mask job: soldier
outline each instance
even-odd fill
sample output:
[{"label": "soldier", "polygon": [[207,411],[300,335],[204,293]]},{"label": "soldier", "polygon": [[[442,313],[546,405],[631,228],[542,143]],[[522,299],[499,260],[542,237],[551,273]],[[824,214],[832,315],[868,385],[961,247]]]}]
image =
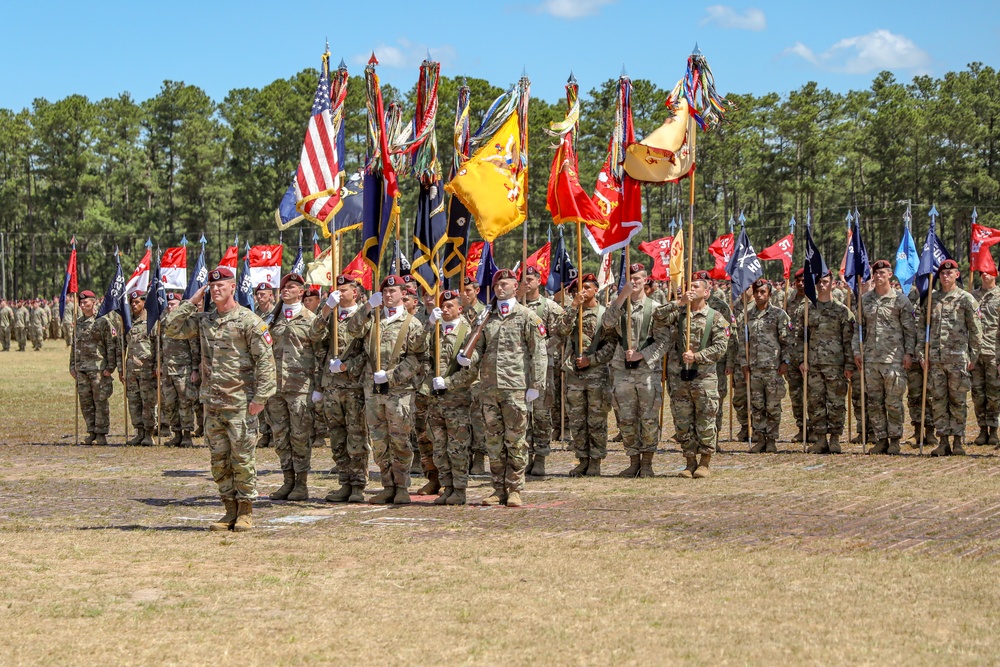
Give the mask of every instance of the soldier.
[{"label": "soldier", "polygon": [[[336,281],[337,289],[330,293],[320,315],[313,322],[314,333],[323,333],[322,340],[327,342],[327,356],[330,362],[325,365],[322,375],[323,398],[322,403],[329,428],[331,449],[341,487],[324,498],[329,502],[363,502],[367,480],[369,453],[367,426],[365,418],[365,395],[361,380],[368,361],[363,337],[352,336],[345,322],[359,309],[358,301],[361,291],[351,275],[340,275]],[[334,337],[333,314],[336,310],[338,336]],[[339,341],[335,350],[334,340]]]},{"label": "soldier", "polygon": [[[547,361],[544,325],[538,317],[514,298],[518,283],[516,274],[507,268],[494,273],[492,284],[495,300],[484,316],[475,348],[480,357],[480,391],[493,490],[481,503],[488,506],[505,504],[509,507],[518,507],[522,505],[521,493],[524,488],[524,473],[527,461],[527,445],[525,437],[527,425],[527,404],[538,398],[543,390]],[[463,355],[456,358],[460,365],[469,366],[474,360]]]},{"label": "soldier", "polygon": [[[383,490],[369,500],[374,504],[408,504],[410,500],[408,489],[413,455],[409,445],[409,435],[413,427],[414,381],[426,351],[426,336],[420,323],[402,306],[404,283],[401,277],[391,274],[383,280],[379,292],[373,293],[366,306],[359,309],[347,322],[350,335],[363,338],[368,352],[366,377],[364,381],[365,412],[376,462],[380,468]],[[378,307],[382,307],[377,335],[371,316]]]},{"label": "soldier", "polygon": [[255,312],[265,323],[270,324],[275,315],[275,300],[274,291],[268,283],[261,283],[256,286],[254,292]]},{"label": "soldier", "polygon": [[[564,312],[558,322],[557,334],[568,341],[566,354],[562,364],[564,375],[567,419],[572,425],[573,433],[572,446],[579,463],[569,472],[570,477],[601,476],[601,461],[607,456],[607,419],[610,408],[609,397],[609,379],[607,365],[616,350],[613,342],[601,332],[605,308],[597,302],[598,283],[595,274],[589,273],[582,276],[581,280],[573,282],[569,289],[573,296],[572,304]],[[582,311],[582,347],[580,337]]]},{"label": "soldier", "polygon": [[[485,464],[486,446],[485,439],[486,427],[483,416],[480,395],[480,383],[477,379],[470,387],[471,402],[470,407],[470,416],[473,436],[471,452],[470,475],[485,475]],[[470,323],[474,323],[486,307],[477,299],[481,288],[477,280],[466,276],[461,297],[463,313]]]},{"label": "soldier", "polygon": [[[681,446],[687,465],[680,475],[686,478],[704,478],[710,476],[710,462],[716,447],[716,413],[719,408],[716,364],[726,354],[728,339],[724,318],[707,305],[711,282],[708,272],[699,270],[692,275],[688,290],[675,302],[668,302],[654,311],[654,337],[665,342],[672,351],[668,358],[668,371],[670,375],[671,399],[676,431],[675,438]],[[690,316],[690,347],[687,343],[688,320]]]},{"label": "soldier", "polygon": [[18,351],[26,351],[28,335],[27,337],[30,315],[26,301],[20,301],[16,310],[13,328],[14,334],[18,344]]},{"label": "soldier", "polygon": [[[808,387],[809,440],[815,443],[808,448],[809,453],[841,453],[839,440],[843,432],[846,410],[847,381],[852,378],[855,368],[852,347],[854,318],[850,311],[843,303],[833,300],[833,276],[829,272],[816,283],[818,301],[816,305],[810,305],[808,319],[808,361],[803,362],[799,369],[805,374]],[[804,330],[796,332],[796,345],[805,345]]]},{"label": "soldier", "polygon": [[630,465],[619,473],[620,478],[654,477],[652,463],[659,439],[659,415],[662,400],[661,365],[667,342],[656,340],[653,335],[653,313],[661,304],[645,294],[643,287],[647,277],[645,266],[639,262],[630,266],[630,281],[626,282],[615,300],[604,314],[602,322],[604,328],[615,342],[611,365],[614,373],[613,394],[618,407],[618,422],[624,449],[630,460]]},{"label": "soldier", "polygon": [[81,315],[76,324],[76,345],[70,348],[69,372],[76,382],[81,411],[84,417],[88,433],[85,444],[107,445],[107,436],[110,424],[110,410],[108,401],[113,393],[113,373],[119,364],[118,349],[110,322],[105,317],[95,318],[96,298],[93,292],[85,290],[78,295]]},{"label": "soldier", "polygon": [[79,312],[76,305],[73,300],[67,298],[64,315],[61,325],[61,335],[67,347],[71,347],[73,340],[73,324],[79,317]]},{"label": "soldier", "polygon": [[48,338],[55,340],[60,337],[61,325],[61,321],[59,313],[59,305],[58,298],[48,301]]},{"label": "soldier", "polygon": [[[912,363],[906,374],[907,388],[907,403],[913,434],[910,446],[918,449],[922,434],[924,444],[937,445],[938,441],[935,434],[933,412],[933,408],[928,404],[924,410],[923,391],[923,379],[924,375],[921,365],[917,363]],[[918,288],[914,284],[909,291],[908,298],[912,305],[915,320],[919,320],[924,309],[920,304],[920,298]],[[925,329],[917,330],[917,342],[915,354],[923,350],[924,346]],[[923,434],[921,428],[920,422],[922,413],[924,419]]]},{"label": "soldier", "polygon": [[322,340],[322,331],[316,332],[313,326],[316,316],[302,305],[304,279],[297,274],[288,274],[282,278],[280,285],[281,306],[269,326],[276,372],[276,391],[268,400],[266,406],[269,421],[272,428],[272,440],[283,474],[283,485],[269,495],[272,500],[300,501],[308,499],[308,476],[311,465],[313,426],[313,403],[322,403],[322,394],[316,381],[316,343]]},{"label": "soldier", "polygon": [[537,401],[529,405],[530,427],[528,432],[529,456],[526,475],[545,477],[545,460],[551,454],[552,420],[552,410],[556,402],[557,379],[560,374],[559,363],[562,358],[561,349],[564,340],[556,333],[558,321],[563,313],[563,307],[540,293],[540,277],[537,267],[530,266],[525,269],[523,280],[524,292],[524,305],[535,313],[546,327],[547,366],[544,395]]},{"label": "soldier", "polygon": [[787,314],[771,302],[771,284],[767,281],[759,278],[753,285],[754,306],[747,310],[745,323],[742,321],[735,323],[738,331],[736,356],[749,390],[749,398],[755,442],[750,449],[750,453],[777,452],[776,442],[779,434],[782,408],[781,404],[786,392],[784,379],[788,368],[789,322]]},{"label": "soldier", "polygon": [[42,350],[49,319],[47,308],[42,300],[36,299],[31,307],[29,315],[29,325],[28,329],[30,338],[34,351],[38,351]]},{"label": "soldier", "polygon": [[[173,434],[173,438],[164,445],[169,446],[194,447],[192,437],[195,427],[195,418],[194,407],[197,401],[197,389],[196,384],[200,379],[201,345],[198,337],[187,340],[180,340],[164,336],[161,342],[162,364],[161,387],[161,414],[163,422],[168,424]],[[180,303],[180,295],[171,292],[167,294],[167,313],[173,312]]]},{"label": "soldier", "polygon": [[314,286],[308,286],[303,293],[302,302],[304,307],[311,312],[315,314],[318,310],[321,302],[319,289]]},{"label": "soldier", "polygon": [[789,317],[790,337],[786,355],[792,372],[786,374],[793,414],[796,422],[797,433],[793,441],[802,442],[804,438],[803,427],[803,399],[804,377],[800,369],[803,359],[803,348],[797,341],[802,340],[801,331],[804,324],[804,308],[806,299],[804,289],[804,269],[799,268],[794,275],[795,292],[788,301],[786,312]]},{"label": "soldier", "polygon": [[861,297],[861,332],[865,349],[862,357],[860,332],[855,328],[853,339],[853,352],[856,366],[864,373],[866,401],[867,436],[874,444],[870,454],[899,454],[903,427],[903,396],[906,383],[904,374],[910,367],[916,343],[916,327],[911,304],[908,299],[891,288],[892,265],[886,260],[877,260],[872,266],[874,289]]},{"label": "soldier", "polygon": [[[319,402],[311,401],[311,408],[313,412],[312,449],[324,447],[330,435],[330,431],[321,398]],[[318,314],[321,300],[320,291],[314,287],[303,291],[303,306],[312,313]],[[316,348],[316,377],[320,378],[327,362],[325,345],[321,345]],[[309,299],[305,297],[310,294]]]},{"label": "soldier", "polygon": [[272,340],[266,324],[250,310],[242,307],[235,300],[236,283],[233,271],[225,266],[209,272],[208,288],[216,308],[213,312],[200,313],[196,304],[203,300],[206,287],[199,288],[190,299],[180,304],[167,318],[166,336],[187,340],[201,335],[205,368],[206,435],[210,449],[212,473],[226,509],[226,515],[210,526],[210,530],[245,532],[252,529],[252,502],[257,496],[255,450],[258,417],[275,391],[275,364],[271,346]]},{"label": "soldier", "polygon": [[[731,336],[728,342],[725,373],[733,378],[733,406],[740,428],[737,438],[738,442],[750,442],[748,399],[748,389],[745,377],[742,372],[736,372],[743,366],[743,362],[737,356],[738,339]],[[738,323],[742,322],[742,314],[753,300],[752,286],[742,294],[740,300],[735,303],[732,311],[731,322]]]},{"label": "soldier", "polygon": [[1000,445],[997,432],[1000,413],[1000,374],[997,367],[995,342],[1000,316],[1000,291],[995,273],[981,272],[982,288],[976,298],[980,305],[979,313],[983,330],[982,349],[971,375],[971,388],[976,418],[980,431],[974,443],[978,445]]},{"label": "soldier", "polygon": [[136,435],[125,444],[132,446],[154,446],[152,437],[156,430],[156,417],[157,379],[156,374],[157,352],[154,338],[147,334],[147,321],[145,309],[145,291],[133,290],[129,295],[129,303],[132,314],[132,327],[124,334],[125,354],[124,376],[120,374],[119,378],[125,387],[131,423],[136,429]]},{"label": "soldier", "polygon": [[457,357],[471,332],[471,324],[462,315],[462,308],[458,291],[446,290],[441,293],[441,306],[432,310],[427,327],[429,340],[437,336],[438,351],[430,350],[428,354],[427,381],[431,393],[428,406],[427,429],[432,442],[435,468],[443,489],[434,504],[464,505],[467,501],[469,458],[472,438],[469,408],[471,400],[467,389],[478,376],[479,354],[473,351],[468,367],[459,366]]},{"label": "soldier", "polygon": [[[429,360],[425,358],[414,379],[414,383],[417,388],[414,399],[414,427],[411,432],[410,445],[414,455],[411,465],[411,475],[424,474],[427,478],[428,482],[415,493],[418,495],[436,495],[441,487],[437,469],[433,460],[433,447],[426,428],[426,422],[430,392],[425,381],[425,366]],[[407,283],[404,289],[403,301],[404,307],[422,326],[427,326],[429,313],[418,295],[417,285],[409,274],[403,278]]]},{"label": "soldier", "polygon": [[2,347],[2,351],[9,351],[11,339],[11,331],[13,327],[14,319],[14,312],[9,303],[4,300],[0,300],[0,347]]},{"label": "soldier", "polygon": [[[718,361],[716,370],[719,386],[719,406],[716,419],[716,428],[717,434],[722,432],[722,424],[724,413],[724,407],[729,391],[728,387],[730,375],[726,373],[727,358]],[[728,327],[732,320],[732,311],[728,296],[730,287],[725,290],[717,288],[713,290],[707,301],[710,307],[724,317]],[[720,439],[716,438],[717,445],[716,452],[721,454],[722,450],[718,443]],[[730,336],[730,345],[734,343]],[[726,356],[728,357],[728,347]]]},{"label": "soldier", "polygon": [[[963,440],[967,415],[967,403],[971,382],[970,374],[981,352],[982,344],[982,328],[978,314],[979,307],[972,295],[956,285],[961,272],[956,261],[948,259],[941,263],[937,272],[938,287],[931,296],[930,344],[929,355],[926,359],[921,349],[918,353],[918,360],[922,368],[928,368],[927,398],[934,411],[934,423],[941,444],[931,452],[931,456],[965,455]],[[921,312],[921,329],[926,327],[926,308]],[[953,444],[949,447],[948,436],[952,437]]]}]

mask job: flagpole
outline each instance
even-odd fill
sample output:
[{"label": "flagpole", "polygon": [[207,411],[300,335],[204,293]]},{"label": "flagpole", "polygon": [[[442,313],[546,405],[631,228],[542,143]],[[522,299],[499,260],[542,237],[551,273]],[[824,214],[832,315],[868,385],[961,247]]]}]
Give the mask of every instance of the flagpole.
[{"label": "flagpole", "polygon": [[925,333],[924,356],[922,387],[921,412],[921,419],[919,428],[920,436],[918,440],[919,453],[922,457],[925,437],[926,425],[926,409],[929,362],[930,334],[932,312],[933,284],[935,275],[931,272],[928,286]]},{"label": "flagpole", "polygon": [[[337,289],[337,278],[339,274],[338,249],[337,234],[335,230],[331,237],[331,244],[330,249],[331,255],[332,283],[332,289]],[[333,325],[333,348],[334,358],[339,358],[339,330],[340,308],[338,303],[334,310],[332,319]]]},{"label": "flagpole", "polygon": [[157,367],[156,371],[157,377],[156,421],[157,435],[157,445],[162,447],[162,402],[161,385],[162,371],[161,320],[159,317],[156,324],[156,333]]},{"label": "flagpole", "polygon": [[[728,377],[728,392],[729,414],[729,442],[732,443],[734,439],[734,426],[733,422],[734,412],[734,399],[733,395],[734,389],[734,380],[733,373],[730,373]],[[734,302],[732,296],[732,289],[729,290],[730,300],[730,318],[734,310]]]},{"label": "flagpole", "polygon": [[802,371],[803,379],[803,440],[803,453],[807,452],[808,448],[808,390],[809,356],[808,352],[809,342],[809,330],[808,321],[810,300],[807,295],[804,307],[804,344],[803,357],[804,361],[803,366],[805,370]]},{"label": "flagpole", "polygon": [[72,347],[74,363],[73,363],[75,395],[75,445],[79,446],[80,442],[79,435],[79,426],[80,406],[79,385],[77,381],[78,368],[77,351],[77,322],[79,315],[79,302],[78,293],[74,292],[74,302],[72,336]]},{"label": "flagpole", "polygon": [[745,291],[741,296],[743,304],[744,338],[745,336],[745,353],[747,366],[747,370],[744,375],[748,402],[747,416],[748,420],[748,442],[751,448],[753,447],[753,426],[750,384],[750,357],[749,348],[750,342],[747,311],[748,307]]},{"label": "flagpole", "polygon": [[863,276],[855,276],[855,280],[858,287],[857,311],[858,317],[859,345],[862,367],[858,369],[860,373],[860,390],[861,394],[860,399],[861,415],[860,413],[862,442],[862,453],[866,454],[867,435],[866,424],[866,393],[864,363],[864,334],[862,317],[863,315],[860,282],[863,278]]},{"label": "flagpole", "polygon": [[[626,330],[626,349],[631,351],[633,342],[632,338],[631,303],[631,296],[625,302],[627,323]],[[624,250],[625,266],[625,278],[627,283],[631,284],[630,248],[627,244]]]},{"label": "flagpole", "polygon": [[[695,192],[695,171],[693,167],[688,175],[689,179],[689,239],[687,276],[682,283],[690,290],[690,278],[693,273],[694,222]],[[692,164],[696,164],[696,128],[693,116],[689,116],[687,132]],[[686,309],[686,350],[691,351],[691,306],[688,302]]]}]

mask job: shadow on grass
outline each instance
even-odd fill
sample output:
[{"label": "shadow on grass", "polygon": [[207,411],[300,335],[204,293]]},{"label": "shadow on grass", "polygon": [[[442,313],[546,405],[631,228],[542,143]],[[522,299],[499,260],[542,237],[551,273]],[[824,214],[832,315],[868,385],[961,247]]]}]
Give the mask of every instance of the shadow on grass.
[{"label": "shadow on grass", "polygon": [[199,477],[212,478],[209,472],[205,470],[166,470],[162,471],[162,477],[181,478]]},{"label": "shadow on grass", "polygon": [[217,507],[221,508],[222,504],[218,496],[198,496],[183,499],[167,498],[136,498],[132,500],[151,507],[170,507],[174,506],[189,507]]},{"label": "shadow on grass", "polygon": [[182,532],[209,532],[206,526],[147,526],[135,524],[127,525],[95,526],[84,526],[77,529],[81,531],[114,531],[125,532],[148,531],[167,532],[165,531]]}]

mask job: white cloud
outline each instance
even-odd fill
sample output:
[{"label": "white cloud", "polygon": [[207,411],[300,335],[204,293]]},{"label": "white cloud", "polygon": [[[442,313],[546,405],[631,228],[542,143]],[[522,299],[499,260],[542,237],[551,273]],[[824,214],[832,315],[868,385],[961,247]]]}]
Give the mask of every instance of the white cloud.
[{"label": "white cloud", "polygon": [[[416,44],[411,42],[406,38],[398,38],[395,45],[380,44],[374,48],[375,55],[379,62],[380,66],[391,68],[403,68],[418,67],[427,57],[429,52],[431,59],[441,62],[444,67],[455,66],[457,59],[457,51],[452,45],[444,45],[437,47],[429,47],[423,44]],[[353,55],[351,59],[353,63],[361,65],[367,64],[371,56],[371,52]]]},{"label": "white cloud", "polygon": [[817,54],[812,49],[800,42],[784,50],[782,56],[795,55],[823,69],[851,74],[862,74],[885,70],[907,69],[921,71],[925,70],[931,63],[930,55],[905,36],[896,34],[884,29],[878,29],[868,34],[842,39],[824,52]]},{"label": "white cloud", "polygon": [[755,8],[750,8],[741,13],[733,7],[722,5],[713,5],[706,8],[707,16],[700,21],[700,25],[714,25],[720,28],[756,31],[766,30],[767,25],[764,12]]},{"label": "white cloud", "polygon": [[599,12],[602,7],[612,4],[615,0],[545,0],[537,7],[537,11],[560,18],[575,19],[595,15]]}]

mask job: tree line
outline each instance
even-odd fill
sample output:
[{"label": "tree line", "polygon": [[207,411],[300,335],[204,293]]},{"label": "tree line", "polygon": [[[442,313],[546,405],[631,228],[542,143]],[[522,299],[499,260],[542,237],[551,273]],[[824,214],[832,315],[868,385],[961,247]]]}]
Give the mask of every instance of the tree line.
[{"label": "tree line", "polygon": [[[0,109],[0,244],[7,298],[58,293],[72,236],[77,237],[81,286],[103,289],[114,269],[114,249],[119,247],[127,273],[141,257],[147,236],[164,247],[178,244],[183,234],[194,243],[203,232],[208,239],[209,262],[216,261],[238,233],[241,243],[275,243],[274,211],[297,163],[319,72],[309,69],[259,88],[238,88],[217,102],[196,85],[166,80],[156,96],[140,102],[127,93],[96,101],[75,94],[54,102],[39,98],[27,110]],[[797,220],[796,264],[802,256],[804,223],[811,210],[814,237],[830,265],[838,264],[845,245],[847,212],[857,207],[871,257],[894,258],[908,203],[913,213],[912,229],[919,249],[928,225],[927,212],[933,203],[941,213],[937,230],[957,258],[967,263],[972,210],[977,207],[980,224],[1000,227],[1000,77],[995,69],[974,62],[963,71],[899,81],[889,72],[878,73],[868,89],[838,94],[811,82],[787,94],[730,94],[729,120],[713,132],[698,134],[695,188],[696,266],[712,266],[706,247],[742,211],[758,251],[786,234],[792,216]],[[529,250],[544,244],[552,221],[545,209],[546,187],[555,146],[544,130],[566,113],[562,91],[535,91],[529,105]],[[582,110],[578,140],[581,182],[590,190],[604,160],[614,115],[617,81],[611,78],[581,96]],[[503,88],[482,79],[441,77],[436,132],[444,177],[452,162],[453,111],[461,83],[470,86],[473,130]],[[669,235],[672,220],[688,221],[689,183],[643,187],[644,239]],[[367,127],[363,77],[352,76],[346,106],[347,172],[363,166]],[[635,79],[632,103],[637,136],[643,137],[664,121],[664,103],[673,83]],[[401,178],[403,239],[412,227],[417,191],[414,179]],[[517,231],[497,241],[498,263],[512,265],[522,253]],[[385,100],[398,102],[411,118],[416,93],[383,86]],[[344,256],[360,246],[357,231],[346,234]],[[284,243],[295,248],[300,234],[295,228],[282,234]],[[310,248],[314,227],[302,223],[303,243]],[[596,269],[598,258],[587,248],[586,269]],[[775,278],[781,271],[776,263],[765,269]],[[574,242],[575,229],[569,228],[566,241]]]}]

